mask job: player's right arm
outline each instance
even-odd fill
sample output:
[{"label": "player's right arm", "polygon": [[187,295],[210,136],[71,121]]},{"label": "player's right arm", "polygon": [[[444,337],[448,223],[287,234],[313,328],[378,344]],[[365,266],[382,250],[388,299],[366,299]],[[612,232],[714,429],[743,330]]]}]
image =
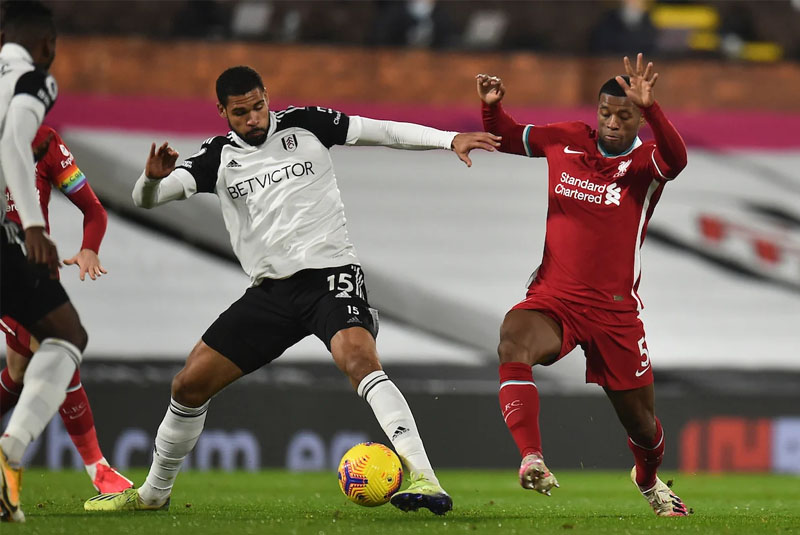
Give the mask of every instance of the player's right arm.
[{"label": "player's right arm", "polygon": [[151,208],[175,200],[182,200],[190,197],[196,193],[203,192],[214,193],[216,190],[222,147],[232,143],[228,137],[216,136],[205,141],[198,152],[184,161],[176,167],[176,162],[179,154],[165,142],[157,149],[155,143],[152,144],[145,169],[134,187],[133,198],[136,205],[145,208]]},{"label": "player's right arm", "polygon": [[135,204],[142,208],[152,208],[174,200],[181,200],[187,198],[183,183],[177,173],[188,172],[182,169],[176,170],[175,166],[179,153],[169,146],[168,142],[164,142],[157,150],[156,144],[152,143],[144,171],[135,184],[132,196]]}]

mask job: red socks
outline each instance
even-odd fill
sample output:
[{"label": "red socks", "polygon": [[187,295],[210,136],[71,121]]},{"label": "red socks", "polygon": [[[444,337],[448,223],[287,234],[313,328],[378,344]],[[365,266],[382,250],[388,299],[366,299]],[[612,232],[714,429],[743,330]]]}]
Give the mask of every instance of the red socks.
[{"label": "red socks", "polygon": [[505,422],[513,437],[523,458],[527,455],[533,453],[540,455],[542,451],[539,424],[539,395],[533,380],[531,366],[525,363],[514,362],[500,364],[499,369],[500,384],[499,397],[500,405]]},{"label": "red socks", "polygon": [[636,470],[636,481],[638,486],[644,490],[650,490],[655,484],[656,480],[657,470],[662,461],[665,447],[664,434],[660,421],[656,417],[656,433],[652,441],[646,446],[637,444],[628,436],[628,446],[634,454]]},{"label": "red socks", "polygon": [[93,416],[87,395],[80,381],[80,375],[77,369],[67,390],[66,398],[59,410],[64,426],[86,465],[96,464],[103,456],[97,439]]},{"label": "red socks", "polygon": [[0,419],[17,404],[23,386],[13,381],[7,367],[0,372]]}]

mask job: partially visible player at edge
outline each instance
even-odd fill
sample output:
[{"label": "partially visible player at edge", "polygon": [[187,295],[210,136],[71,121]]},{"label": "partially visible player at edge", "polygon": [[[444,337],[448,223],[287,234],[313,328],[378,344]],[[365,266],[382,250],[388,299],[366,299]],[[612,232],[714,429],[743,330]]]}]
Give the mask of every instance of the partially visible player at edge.
[{"label": "partially visible player at edge", "polygon": [[[688,511],[682,502],[656,475],[664,454],[664,431],[654,411],[653,375],[639,311],[643,307],[637,292],[640,276],[640,251],[648,222],[666,183],[675,178],[688,162],[684,143],[655,100],[653,91],[658,75],[639,53],[634,70],[627,57],[623,58],[627,76],[616,76],[600,87],[596,131],[583,122],[566,122],[540,126],[517,124],[501,107],[506,88],[499,78],[483,74],[476,76],[485,130],[502,135],[501,152],[547,158],[549,170],[548,207],[546,234],[542,264],[532,275],[526,299],[512,308],[502,323],[499,348],[500,401],[503,417],[523,457],[519,473],[521,486],[547,494],[559,484],[544,463],[539,425],[539,398],[530,367],[554,363],[580,344],[586,355],[586,381],[602,385],[629,437],[627,443],[636,459],[631,478],[658,516],[686,516]],[[641,142],[637,133],[646,120],[651,127],[656,140]]]},{"label": "partially visible player at edge", "polygon": [[38,1],[14,1],[0,5],[0,161],[0,193],[8,189],[13,196],[21,224],[5,220],[5,195],[0,196],[0,316],[8,315],[14,318],[41,342],[25,373],[25,386],[14,411],[0,439],[0,521],[23,522],[26,518],[20,506],[22,458],[29,445],[39,436],[65,399],[67,386],[81,362],[88,335],[58,278],[59,259],[57,249],[45,230],[45,221],[37,196],[33,153],[31,145],[44,117],[53,105],[57,96],[57,83],[47,72],[55,56],[56,33],[51,10]]},{"label": "partially visible player at edge", "polygon": [[471,149],[494,150],[499,138],[491,134],[444,132],[414,124],[380,121],[315,107],[270,111],[268,96],[259,73],[243,65],[225,70],[217,80],[218,114],[229,122],[230,133],[207,140],[199,152],[175,168],[178,154],[166,144],[151,147],[145,170],[133,189],[135,204],[149,208],[204,192],[217,194],[234,252],[251,279],[251,287],[208,328],[173,381],[171,403],[157,433],[152,466],[143,486],[116,494],[102,494],[85,502],[87,511],[166,509],[178,470],[201,433],[210,399],[228,384],[274,360],[294,344],[312,333],[327,345],[337,366],[346,374],[359,395],[366,400],[410,473],[410,487],[391,496],[391,503],[404,511],[425,508],[440,515],[452,509],[452,498],[442,489],[429,461],[408,403],[380,366],[375,340],[378,329],[377,315],[368,302],[364,275],[346,229],[346,219],[329,152],[332,145],[379,145],[404,149],[451,149],[469,166]]},{"label": "partially visible player at edge", "polygon": [[[49,233],[50,227],[48,206],[53,186],[62,192],[83,214],[83,241],[79,252],[71,258],[63,261],[64,265],[78,265],[80,279],[84,281],[87,274],[93,280],[105,273],[98,257],[99,248],[107,226],[107,214],[76,162],[72,154],[57,132],[48,126],[41,125],[33,142],[33,150],[36,163],[36,183],[41,209],[45,218],[45,229]],[[94,487],[100,492],[120,491],[131,486],[132,482],[110,467],[99,446],[92,412],[86,392],[80,380],[80,371],[76,370],[68,387],[66,398],[59,411],[66,430],[80,455]],[[0,321],[0,328],[6,331],[7,355],[7,367],[0,372],[0,419],[15,406],[23,387],[23,376],[30,359],[39,345],[38,341],[11,317],[5,315]],[[6,190],[6,216],[8,220],[21,223],[11,194]]]}]

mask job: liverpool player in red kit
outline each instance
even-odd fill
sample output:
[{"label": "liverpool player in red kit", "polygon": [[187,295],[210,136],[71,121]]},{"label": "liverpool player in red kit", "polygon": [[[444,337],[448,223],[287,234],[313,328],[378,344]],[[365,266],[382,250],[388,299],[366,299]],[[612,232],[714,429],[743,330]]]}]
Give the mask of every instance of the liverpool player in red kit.
[{"label": "liverpool player in red kit", "polygon": [[[544,464],[538,420],[539,398],[530,367],[554,363],[580,344],[586,356],[586,381],[602,385],[629,437],[627,442],[635,458],[632,479],[658,516],[686,516],[687,508],[656,475],[664,453],[664,432],[654,411],[653,375],[639,311],[643,306],[637,292],[640,276],[640,250],[649,220],[666,183],[675,178],[687,163],[686,148],[680,136],[655,101],[653,89],[658,76],[650,62],[645,68],[640,53],[634,69],[627,58],[623,59],[627,76],[616,76],[603,85],[599,94],[596,131],[583,122],[566,122],[539,126],[518,124],[500,106],[506,90],[500,78],[478,74],[477,81],[485,130],[503,137],[500,151],[532,157],[547,157],[549,172],[547,229],[542,264],[533,274],[526,297],[503,318],[499,347],[500,401],[503,417],[521,453],[520,485],[547,494],[559,484]],[[647,120],[656,139],[642,143],[637,132]]]},{"label": "liverpool player in red kit", "polygon": [[[42,125],[38,130],[33,142],[33,150],[36,163],[36,185],[47,232],[49,233],[48,205],[53,187],[59,189],[84,215],[84,233],[80,251],[72,258],[63,261],[65,265],[78,265],[80,279],[84,280],[87,273],[92,281],[106,272],[98,258],[99,247],[106,229],[107,214],[75,162],[74,157],[56,131],[49,127]],[[132,486],[132,482],[110,467],[100,450],[89,400],[80,380],[80,372],[76,370],[68,387],[66,398],[59,411],[66,429],[81,456],[92,483],[99,492],[116,492]],[[23,376],[29,360],[38,346],[38,342],[20,325],[12,317],[4,316],[0,321],[0,327],[6,334],[8,366],[0,372],[0,418],[16,405],[23,387]],[[6,189],[6,217],[10,220],[20,222],[12,196]]]}]

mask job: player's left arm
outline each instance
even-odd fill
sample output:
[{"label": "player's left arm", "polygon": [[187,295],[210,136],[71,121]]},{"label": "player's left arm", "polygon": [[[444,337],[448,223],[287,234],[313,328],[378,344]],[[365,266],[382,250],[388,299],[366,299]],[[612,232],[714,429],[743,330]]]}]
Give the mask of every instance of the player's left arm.
[{"label": "player's left arm", "polygon": [[94,280],[107,272],[99,260],[99,249],[107,227],[107,213],[87,181],[78,191],[67,196],[71,202],[80,209],[84,216],[83,225],[83,241],[79,252],[71,258],[63,261],[64,265],[79,265],[79,277],[82,282],[87,274]]},{"label": "player's left arm", "polygon": [[101,264],[98,255],[100,246],[107,227],[107,213],[89,184],[85,176],[76,163],[73,155],[58,133],[53,132],[46,155],[38,164],[40,172],[50,177],[51,182],[83,213],[83,240],[79,252],[71,258],[63,260],[64,265],[78,265],[80,281],[84,281],[87,273],[92,280],[107,272]]},{"label": "player's left arm", "polygon": [[651,127],[655,138],[656,146],[651,157],[655,172],[663,179],[668,180],[674,179],[687,165],[687,153],[685,143],[672,123],[668,120],[655,99],[653,90],[659,74],[653,71],[653,63],[649,62],[643,67],[643,56],[640,52],[637,57],[635,70],[631,65],[629,58],[625,56],[624,61],[626,73],[630,78],[630,85],[619,75],[615,79],[624,90],[628,98],[642,110],[643,116]]},{"label": "player's left arm", "polygon": [[437,129],[412,123],[378,120],[363,117],[353,116],[351,120],[346,143],[350,145],[375,145],[407,150],[424,150],[439,149],[452,150],[468,166],[472,165],[469,154],[474,148],[493,152],[500,144],[500,137],[486,132],[479,132],[463,133],[442,131]]}]

